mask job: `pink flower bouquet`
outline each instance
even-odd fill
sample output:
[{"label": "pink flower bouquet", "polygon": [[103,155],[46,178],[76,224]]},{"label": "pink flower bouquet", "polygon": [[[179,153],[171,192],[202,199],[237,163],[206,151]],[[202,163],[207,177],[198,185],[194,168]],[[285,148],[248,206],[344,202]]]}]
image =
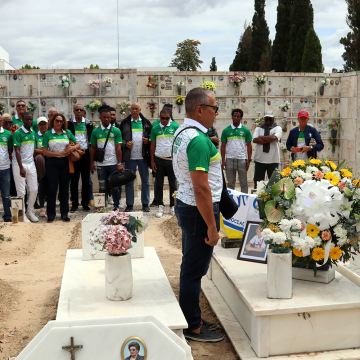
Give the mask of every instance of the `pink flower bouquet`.
[{"label": "pink flower bouquet", "polygon": [[105,248],[110,254],[115,255],[121,255],[126,253],[127,249],[131,247],[132,236],[123,225],[118,225],[112,226],[108,230],[104,235],[105,241]]}]

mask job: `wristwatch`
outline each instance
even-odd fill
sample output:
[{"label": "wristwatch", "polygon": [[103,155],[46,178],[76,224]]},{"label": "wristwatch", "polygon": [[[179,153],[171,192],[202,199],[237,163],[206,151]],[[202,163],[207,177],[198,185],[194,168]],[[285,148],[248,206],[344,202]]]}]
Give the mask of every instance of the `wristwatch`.
[{"label": "wristwatch", "polygon": [[118,163],[117,166],[123,166],[123,163]]},{"label": "wristwatch", "polygon": [[247,159],[247,161],[252,162],[252,159]]},{"label": "wristwatch", "polygon": [[313,146],[311,145],[310,144],[311,152],[313,150]]}]

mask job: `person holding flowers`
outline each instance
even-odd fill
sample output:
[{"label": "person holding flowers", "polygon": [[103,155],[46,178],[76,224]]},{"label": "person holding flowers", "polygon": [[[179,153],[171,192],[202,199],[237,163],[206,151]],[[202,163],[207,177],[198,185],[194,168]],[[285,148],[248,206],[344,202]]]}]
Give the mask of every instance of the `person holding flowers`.
[{"label": "person holding flowers", "polygon": [[[292,160],[306,160],[311,157],[316,158],[318,152],[323,150],[324,146],[323,142],[319,133],[315,128],[308,125],[309,115],[307,111],[300,111],[298,115],[299,126],[291,130],[288,137],[286,144],[287,148],[291,153]],[[315,146],[310,144],[315,141]]]}]

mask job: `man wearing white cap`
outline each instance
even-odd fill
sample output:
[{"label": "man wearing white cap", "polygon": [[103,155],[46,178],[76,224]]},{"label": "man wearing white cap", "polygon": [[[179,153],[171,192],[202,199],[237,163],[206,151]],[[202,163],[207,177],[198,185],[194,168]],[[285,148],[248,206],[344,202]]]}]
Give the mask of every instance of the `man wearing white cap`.
[{"label": "man wearing white cap", "polygon": [[255,128],[253,136],[253,141],[256,145],[254,160],[255,165],[254,178],[254,188],[256,189],[258,181],[264,180],[266,172],[269,179],[273,172],[278,166],[280,162],[280,148],[279,143],[281,140],[282,132],[282,128],[276,124],[274,111],[267,111],[264,116],[264,124]]},{"label": "man wearing white cap", "polygon": [[34,152],[35,158],[35,164],[37,172],[38,184],[38,191],[40,207],[40,212],[39,217],[45,217],[46,215],[44,206],[45,194],[47,183],[46,173],[45,166],[45,162],[46,158],[43,154],[42,146],[43,136],[48,129],[48,119],[45,117],[40,117],[37,119],[37,123],[39,131],[35,133],[35,148]]}]

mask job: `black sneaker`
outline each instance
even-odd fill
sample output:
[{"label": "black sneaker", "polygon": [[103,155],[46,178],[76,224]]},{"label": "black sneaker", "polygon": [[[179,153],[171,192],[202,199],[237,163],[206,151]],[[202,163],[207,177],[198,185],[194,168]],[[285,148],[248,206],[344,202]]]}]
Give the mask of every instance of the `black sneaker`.
[{"label": "black sneaker", "polygon": [[127,205],[126,210],[125,208],[125,212],[132,212],[133,210],[133,205]]},{"label": "black sneaker", "polygon": [[151,210],[149,206],[147,205],[149,204],[143,204],[142,211],[145,212],[150,212]]},{"label": "black sneaker", "polygon": [[76,207],[72,206],[70,210],[71,213],[73,213],[77,211],[78,209],[78,207]]},{"label": "black sneaker", "polygon": [[34,204],[34,209],[40,209],[40,206],[38,202],[36,201]]},{"label": "black sneaker", "polygon": [[90,211],[91,210],[89,206],[83,206],[83,210],[86,211]]},{"label": "black sneaker", "polygon": [[63,220],[61,221],[68,222],[70,221],[70,218],[66,216],[67,217],[62,217],[61,219]]},{"label": "black sneaker", "polygon": [[150,207],[157,207],[158,205],[158,204],[157,200],[154,199],[152,203],[151,202]]},{"label": "black sneaker", "polygon": [[208,330],[212,330],[213,331],[217,329],[221,329],[221,327],[220,323],[213,322],[209,322],[203,319],[202,320],[202,325],[204,325]]},{"label": "black sneaker", "polygon": [[217,333],[208,329],[204,326],[202,326],[200,330],[200,333],[196,333],[188,330],[188,329],[183,330],[186,340],[191,340],[201,342],[213,342],[211,343],[218,342],[224,340],[224,335],[220,333]]}]

